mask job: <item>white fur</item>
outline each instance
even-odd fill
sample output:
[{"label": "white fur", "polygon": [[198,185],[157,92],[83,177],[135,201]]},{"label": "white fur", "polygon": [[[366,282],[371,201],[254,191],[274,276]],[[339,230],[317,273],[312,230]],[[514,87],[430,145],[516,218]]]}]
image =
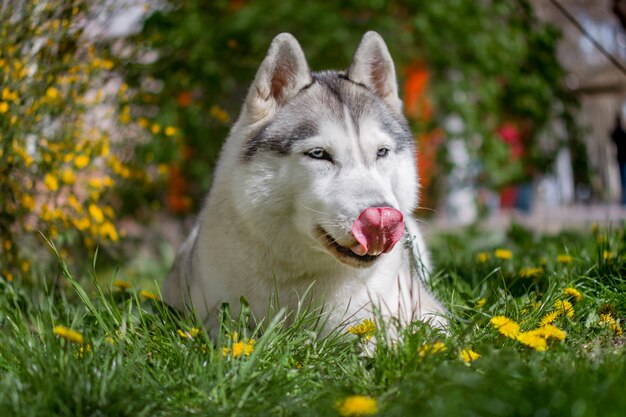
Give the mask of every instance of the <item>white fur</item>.
[{"label": "white fur", "polygon": [[[365,117],[358,121],[353,120],[345,109],[345,124],[332,120],[320,120],[317,136],[295,142],[288,156],[272,152],[258,152],[248,161],[242,161],[242,153],[253,132],[276,116],[277,112],[312,79],[303,54],[296,40],[289,34],[281,34],[275,38],[257,74],[241,113],[225,144],[215,172],[213,185],[196,227],[181,249],[174,267],[163,288],[164,300],[179,309],[191,305],[215,330],[217,309],[226,301],[236,310],[241,296],[245,295],[256,318],[267,317],[270,297],[276,292],[281,306],[293,311],[307,290],[311,300],[324,305],[328,330],[345,323],[371,317],[376,308],[386,318],[394,317],[405,323],[417,319],[430,319],[436,325],[445,325],[440,305],[424,287],[420,278],[431,265],[416,221],[410,216],[417,204],[417,176],[414,153],[410,150],[395,152],[395,140],[382,130],[374,117]],[[385,201],[403,213],[407,232],[415,238],[412,251],[402,241],[367,268],[356,268],[341,262],[325,248],[313,231],[317,225],[322,226],[338,243],[348,245],[355,242],[349,231],[363,208]],[[401,109],[391,59],[386,47],[378,34],[371,32],[364,36],[348,74],[357,74],[359,83],[370,86],[368,71],[376,72],[378,78],[375,91],[395,112]],[[308,157],[304,154],[313,148],[323,148],[332,154],[334,163]],[[383,146],[393,148],[389,157],[378,160],[375,153]],[[424,264],[423,269],[413,267],[412,257]],[[316,94],[317,85],[312,84],[310,94]]]}]

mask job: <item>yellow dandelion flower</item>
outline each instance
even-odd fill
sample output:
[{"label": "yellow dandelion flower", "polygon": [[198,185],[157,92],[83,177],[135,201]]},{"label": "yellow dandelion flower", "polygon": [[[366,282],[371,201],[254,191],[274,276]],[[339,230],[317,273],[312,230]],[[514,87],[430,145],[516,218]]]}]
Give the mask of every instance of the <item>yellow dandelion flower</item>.
[{"label": "yellow dandelion flower", "polygon": [[574,316],[574,311],[570,302],[566,300],[558,300],[554,302],[555,311],[560,315],[565,314],[566,316],[570,318]]},{"label": "yellow dandelion flower", "polygon": [[238,357],[242,355],[249,356],[253,352],[254,348],[254,339],[251,339],[247,341],[240,341],[233,344],[232,351],[233,357]]},{"label": "yellow dandelion flower", "polygon": [[234,334],[234,342],[231,348],[225,347],[221,350],[224,357],[231,355],[235,358],[239,357],[243,355],[248,356],[254,351],[255,340],[253,339],[238,340],[238,335]]},{"label": "yellow dandelion flower", "polygon": [[177,329],[177,333],[182,337],[184,338],[191,339],[195,337],[200,333],[200,329],[195,327],[194,327],[188,331],[185,331],[181,329]]},{"label": "yellow dandelion flower", "polygon": [[522,332],[517,334],[516,338],[519,342],[532,348],[538,351],[543,351],[547,350],[547,343],[545,339],[538,335],[533,332]]},{"label": "yellow dandelion flower", "polygon": [[7,102],[3,101],[1,101],[0,104],[0,114],[2,114],[6,113],[9,109],[9,105]]},{"label": "yellow dandelion flower", "polygon": [[148,120],[144,118],[139,118],[137,122],[142,128],[147,129],[149,126],[149,122]]},{"label": "yellow dandelion flower", "polygon": [[53,328],[53,333],[73,343],[79,344],[83,344],[84,340],[82,334],[76,331],[61,325],[58,325]]},{"label": "yellow dandelion flower", "polygon": [[92,348],[91,349],[91,344],[88,343],[88,344],[80,346],[80,347],[77,353],[76,352],[76,357],[80,359],[83,359],[85,354],[91,352]]},{"label": "yellow dandelion flower", "polygon": [[112,285],[116,288],[123,291],[131,288],[131,284],[128,282],[120,280],[115,280]]},{"label": "yellow dandelion flower", "polygon": [[10,272],[6,271],[2,273],[7,281],[7,282],[11,282],[14,281],[14,277]]},{"label": "yellow dandelion flower", "polygon": [[539,267],[525,267],[527,268],[522,268],[519,273],[519,275],[523,278],[534,278],[542,276],[544,272],[543,268]]},{"label": "yellow dandelion flower", "polygon": [[566,264],[571,263],[573,259],[570,255],[565,254],[561,254],[557,256],[557,262],[560,263]]},{"label": "yellow dandelion flower", "polygon": [[577,302],[582,301],[583,297],[582,293],[576,289],[572,287],[568,287],[564,289],[564,294],[572,298]]},{"label": "yellow dandelion flower", "polygon": [[363,395],[352,395],[336,403],[336,408],[339,414],[344,417],[361,416],[372,415],[378,413],[378,404],[375,398]]},{"label": "yellow dandelion flower", "polygon": [[502,334],[507,337],[511,338],[515,338],[520,333],[520,329],[519,324],[512,320],[504,316],[497,316],[490,320],[491,324]]},{"label": "yellow dandelion flower", "polygon": [[489,254],[486,252],[480,252],[476,255],[476,258],[477,262],[482,263],[483,263],[487,262],[489,258]]},{"label": "yellow dandelion flower", "polygon": [[146,299],[154,300],[157,301],[161,301],[160,296],[152,292],[145,290],[141,290],[139,293],[140,296]]},{"label": "yellow dandelion flower", "polygon": [[494,256],[499,259],[506,260],[512,259],[513,255],[512,251],[505,249],[499,248],[494,251]]},{"label": "yellow dandelion flower", "polygon": [[424,344],[419,350],[419,357],[423,357],[428,354],[434,354],[445,351],[447,348],[443,342],[435,342],[432,344]]},{"label": "yellow dandelion flower", "polygon": [[604,250],[602,255],[602,259],[606,261],[608,261],[612,260],[616,256],[615,252]]},{"label": "yellow dandelion flower", "polygon": [[476,301],[476,306],[478,306],[480,308],[484,307],[486,305],[487,301],[487,299],[485,298],[481,298]]},{"label": "yellow dandelion flower", "polygon": [[165,135],[168,136],[173,136],[177,133],[177,129],[175,127],[171,126],[167,126],[164,131]]},{"label": "yellow dandelion flower", "polygon": [[90,158],[86,155],[80,155],[75,158],[74,163],[77,169],[82,169],[86,167],[89,163],[90,162]]},{"label": "yellow dandelion flower", "polygon": [[566,336],[566,333],[555,326],[550,324],[546,324],[533,331],[533,333],[545,339],[556,339],[560,341],[564,340]]},{"label": "yellow dandelion flower", "polygon": [[159,134],[161,130],[161,126],[155,123],[156,124],[152,124],[151,128],[151,132],[154,134]]},{"label": "yellow dandelion flower", "polygon": [[24,273],[26,273],[30,271],[30,265],[29,261],[25,260],[21,262],[21,268]]},{"label": "yellow dandelion flower", "polygon": [[622,329],[618,322],[613,318],[611,313],[600,314],[600,319],[599,323],[601,326],[605,326],[607,327],[612,331],[616,333],[616,335],[622,335]]},{"label": "yellow dandelion flower", "polygon": [[352,326],[347,329],[347,332],[369,340],[373,335],[376,332],[377,328],[373,320],[369,319],[364,319],[361,323],[355,326]]},{"label": "yellow dandelion flower", "polygon": [[57,191],[59,187],[57,178],[53,175],[49,173],[44,176],[44,183],[49,190],[53,192]]},{"label": "yellow dandelion flower", "polygon": [[469,363],[479,358],[481,355],[471,349],[467,348],[469,349],[465,349],[461,350],[460,354],[460,358],[465,362]]},{"label": "yellow dandelion flower", "polygon": [[553,322],[558,318],[560,314],[556,311],[552,311],[543,316],[540,322],[543,326],[547,325]]}]

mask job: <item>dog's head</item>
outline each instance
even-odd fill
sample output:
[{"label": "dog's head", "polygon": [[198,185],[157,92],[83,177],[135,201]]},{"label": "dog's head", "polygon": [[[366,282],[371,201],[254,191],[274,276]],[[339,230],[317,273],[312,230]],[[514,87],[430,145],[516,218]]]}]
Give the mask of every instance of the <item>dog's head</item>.
[{"label": "dog's head", "polygon": [[230,140],[238,140],[238,168],[233,170],[232,189],[237,209],[245,222],[268,239],[278,241],[284,236],[290,239],[292,248],[299,246],[332,255],[343,264],[355,267],[368,267],[393,248],[404,234],[403,216],[410,215],[416,204],[417,184],[413,136],[402,113],[402,103],[398,96],[394,65],[383,39],[376,32],[368,32],[364,36],[347,71],[311,72],[299,43],[289,33],[276,36],[258,71]]}]

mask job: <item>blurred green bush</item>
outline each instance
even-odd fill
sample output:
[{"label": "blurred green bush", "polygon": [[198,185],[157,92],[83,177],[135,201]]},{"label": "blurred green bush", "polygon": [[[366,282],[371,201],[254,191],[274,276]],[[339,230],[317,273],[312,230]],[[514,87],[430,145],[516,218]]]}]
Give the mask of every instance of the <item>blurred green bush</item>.
[{"label": "blurred green bush", "polygon": [[[479,163],[478,179],[487,187],[495,189],[527,179],[536,173],[548,170],[562,139],[548,132],[548,142],[537,139],[551,121],[572,121],[572,111],[576,103],[561,86],[562,69],[556,57],[557,29],[538,22],[527,0],[480,2],[468,0],[353,0],[341,2],[249,1],[238,0],[204,1],[173,1],[164,9],[151,14],[139,35],[133,37],[134,55],[126,70],[129,84],[143,91],[135,104],[159,124],[173,124],[181,127],[181,139],[178,143],[151,142],[147,151],[161,163],[174,164],[173,174],[168,193],[168,206],[176,212],[191,209],[191,201],[200,203],[211,182],[211,172],[230,124],[236,116],[247,88],[273,37],[280,32],[291,32],[300,41],[312,69],[346,68],[361,37],[366,30],[375,30],[383,35],[395,60],[405,97],[405,108],[419,135],[423,158],[422,181],[432,192],[439,186],[428,187],[439,171],[450,170],[442,140],[458,137],[467,143],[470,156]],[[505,124],[513,125],[520,134],[524,149],[520,159],[514,160],[509,147],[500,137],[498,129]],[[464,123],[460,132],[446,126],[446,117],[457,116]],[[576,139],[576,125],[567,122],[569,137]],[[440,159],[436,167],[431,166],[434,157]]]},{"label": "blurred green bush", "polygon": [[[2,2],[0,12],[0,274],[7,280],[30,275],[34,259],[41,270],[50,265],[38,250],[42,235],[52,238],[69,261],[86,264],[82,249],[99,247],[113,253],[123,233],[117,221],[125,215],[139,220],[147,208],[160,208],[163,202],[171,213],[185,214],[197,209],[209,187],[212,170],[252,78],[273,37],[279,32],[290,31],[300,40],[312,69],[346,68],[363,33],[374,29],[383,35],[396,62],[407,114],[419,134],[421,181],[430,192],[441,188],[434,181],[449,170],[444,140],[458,138],[466,142],[471,157],[479,163],[478,181],[494,190],[547,169],[555,153],[544,150],[559,147],[563,138],[548,134],[547,145],[538,139],[555,120],[568,126],[569,146],[579,146],[573,110],[576,104],[561,86],[562,70],[556,58],[557,30],[538,22],[526,0],[517,0],[489,3],[466,0],[360,0],[315,2],[219,0],[174,0],[159,10],[147,3],[141,32],[123,39],[97,38],[86,29],[112,4],[104,0],[41,0],[30,2]],[[499,132],[505,124],[514,125],[523,140],[524,152],[515,160]],[[460,132],[449,127],[450,115],[463,121]]]},{"label": "blurred green bush", "polygon": [[82,266],[90,263],[84,249],[94,250],[97,245],[106,250],[114,249],[124,233],[116,223],[120,215],[121,201],[116,191],[123,186],[143,187],[159,177],[158,168],[145,164],[139,169],[134,169],[128,164],[133,158],[134,145],[151,137],[130,117],[129,89],[115,70],[116,63],[107,53],[106,49],[90,38],[85,31],[97,2],[85,0],[51,0],[27,2],[4,2],[0,4],[0,125],[0,274],[7,282],[19,277],[29,278],[35,270],[46,271],[53,259],[45,246],[42,236],[54,240],[65,259]]}]

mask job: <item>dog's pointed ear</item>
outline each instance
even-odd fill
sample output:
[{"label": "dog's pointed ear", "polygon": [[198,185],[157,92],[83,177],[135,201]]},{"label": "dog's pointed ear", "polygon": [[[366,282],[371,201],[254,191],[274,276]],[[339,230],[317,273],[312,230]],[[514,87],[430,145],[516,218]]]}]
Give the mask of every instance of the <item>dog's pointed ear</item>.
[{"label": "dog's pointed ear", "polygon": [[254,81],[248,94],[247,105],[253,119],[261,119],[283,104],[313,80],[304,53],[297,40],[290,33],[281,33],[274,38],[266,55],[258,70]]},{"label": "dog's pointed ear", "polygon": [[354,55],[352,63],[347,73],[348,78],[353,81],[364,85],[380,97],[396,112],[402,113],[402,103],[398,95],[398,89],[394,64],[386,44],[382,38],[377,32],[369,31],[363,37]]}]

